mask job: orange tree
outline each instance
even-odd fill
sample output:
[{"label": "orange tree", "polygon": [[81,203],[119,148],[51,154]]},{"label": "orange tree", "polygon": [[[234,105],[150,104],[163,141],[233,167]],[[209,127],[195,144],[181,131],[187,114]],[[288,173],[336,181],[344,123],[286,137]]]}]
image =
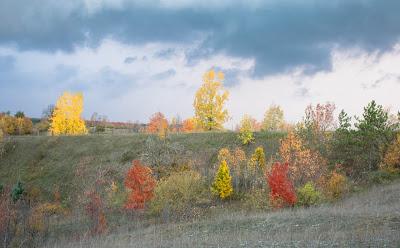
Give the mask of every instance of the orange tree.
[{"label": "orange tree", "polygon": [[139,160],[134,160],[132,163],[132,166],[128,171],[124,182],[125,186],[131,190],[131,192],[128,197],[125,207],[127,209],[143,209],[146,202],[153,198],[154,189],[156,185],[156,181],[152,175],[152,171],[149,167],[142,165]]}]

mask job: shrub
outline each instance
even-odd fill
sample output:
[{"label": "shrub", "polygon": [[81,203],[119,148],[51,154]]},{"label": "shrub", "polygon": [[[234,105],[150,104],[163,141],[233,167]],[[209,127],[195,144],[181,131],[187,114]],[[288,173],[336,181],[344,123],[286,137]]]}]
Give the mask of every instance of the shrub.
[{"label": "shrub", "polygon": [[135,160],[132,162],[132,166],[128,171],[124,182],[125,186],[131,190],[124,208],[131,209],[142,209],[145,207],[145,203],[150,200],[153,196],[153,192],[156,185],[156,182],[152,175],[152,170],[148,167],[141,164],[139,160]]},{"label": "shrub", "polygon": [[9,247],[9,244],[15,235],[15,230],[14,226],[17,221],[17,214],[13,206],[13,204],[10,197],[10,192],[9,188],[5,188],[0,194],[0,236],[2,243],[3,247]]},{"label": "shrub", "polygon": [[345,176],[335,171],[333,171],[327,182],[326,189],[327,187],[328,195],[333,199],[338,199],[342,196],[346,189],[346,181],[347,181]]},{"label": "shrub", "polygon": [[89,201],[86,205],[85,209],[88,216],[91,222],[91,227],[90,227],[92,235],[96,235],[105,233],[107,228],[107,224],[103,208],[103,204],[100,196],[97,192],[93,191],[86,194],[89,200]]},{"label": "shrub", "polygon": [[155,189],[155,195],[149,204],[149,212],[152,214],[159,215],[161,214],[170,216],[170,214],[179,217],[190,216],[193,208],[202,204],[207,203],[208,195],[208,191],[205,182],[199,173],[192,171],[185,171],[181,172],[177,172],[172,174],[168,177],[160,180]]},{"label": "shrub", "polygon": [[121,184],[114,182],[116,181],[112,181],[111,183],[106,189],[108,204],[110,206],[118,209],[122,206],[123,206],[127,196],[127,192],[124,189],[123,185],[119,185]]},{"label": "shrub", "polygon": [[295,192],[293,185],[288,176],[289,165],[286,163],[282,164],[277,161],[272,167],[271,171],[266,173],[266,177],[270,190],[269,199],[270,197],[270,205],[275,208],[280,208],[286,205],[293,206],[297,200]]},{"label": "shrub", "polygon": [[144,150],[145,152],[141,154],[142,161],[152,167],[157,167],[165,165],[166,166],[171,166],[178,165],[184,163],[185,151],[184,146],[176,142],[171,142],[168,138],[164,139],[159,139],[158,137],[150,136],[146,140],[145,148]]},{"label": "shrub", "polygon": [[389,147],[385,155],[384,160],[384,165],[390,169],[400,169],[400,133],[398,133],[396,138]]},{"label": "shrub", "polygon": [[18,201],[20,199],[21,199],[24,193],[24,189],[23,184],[19,181],[18,180],[17,185],[16,183],[12,189],[11,194],[12,199],[14,203]]},{"label": "shrub", "polygon": [[222,200],[230,196],[233,192],[232,184],[232,180],[227,162],[224,159],[220,164],[219,168],[215,177],[214,182],[211,187],[211,192],[215,195],[219,196]]},{"label": "shrub", "polygon": [[35,234],[39,233],[43,233],[47,232],[49,227],[49,223],[48,218],[53,215],[61,215],[65,214],[65,210],[62,207],[60,203],[44,203],[38,205],[32,209],[31,213],[28,219],[28,225],[31,231],[35,233]]},{"label": "shrub", "polygon": [[239,133],[238,137],[243,145],[247,145],[253,142],[254,141],[254,137],[253,132],[254,128],[252,126],[252,119],[250,116],[246,115],[242,118],[241,123],[239,129]]},{"label": "shrub", "polygon": [[300,187],[297,191],[297,197],[298,199],[297,204],[301,206],[305,206],[307,207],[318,204],[320,202],[321,198],[321,193],[317,190],[312,182],[308,182],[302,187]]},{"label": "shrub", "polygon": [[256,188],[244,194],[243,200],[244,204],[243,205],[246,209],[253,210],[259,210],[268,209],[269,207],[269,199],[267,191],[265,188]]},{"label": "shrub", "polygon": [[225,161],[230,164],[233,164],[235,159],[234,158],[234,157],[230,152],[228,148],[221,148],[218,153],[218,161],[220,162]]},{"label": "shrub", "polygon": [[305,147],[302,140],[299,135],[292,131],[290,131],[287,137],[281,141],[281,145],[279,149],[279,152],[284,162],[289,164],[289,170],[290,176],[296,185],[303,185],[310,181],[316,182],[320,181],[321,177],[326,174],[327,166],[327,162],[317,151],[313,151]]},{"label": "shrub", "polygon": [[260,146],[256,148],[249,162],[252,167],[254,168],[258,168],[265,169],[266,165],[265,154],[264,155],[264,150],[262,146]]}]

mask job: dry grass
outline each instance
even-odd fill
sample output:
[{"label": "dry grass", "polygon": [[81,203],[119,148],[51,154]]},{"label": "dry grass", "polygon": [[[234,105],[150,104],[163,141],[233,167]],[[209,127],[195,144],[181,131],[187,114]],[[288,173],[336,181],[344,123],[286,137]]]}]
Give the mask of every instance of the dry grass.
[{"label": "dry grass", "polygon": [[188,223],[168,224],[160,224],[152,225],[146,228],[129,231],[121,231],[117,234],[75,242],[50,244],[49,247],[400,247],[400,182],[389,185],[376,187],[335,204],[306,209],[297,208],[273,212],[253,213],[237,212],[227,209],[205,220]]}]

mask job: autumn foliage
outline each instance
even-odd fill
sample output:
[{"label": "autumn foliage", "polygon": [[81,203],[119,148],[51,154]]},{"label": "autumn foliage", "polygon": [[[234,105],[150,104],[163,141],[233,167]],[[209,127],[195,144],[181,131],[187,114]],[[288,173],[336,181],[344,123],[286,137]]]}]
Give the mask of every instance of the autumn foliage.
[{"label": "autumn foliage", "polygon": [[156,181],[152,175],[152,171],[149,167],[142,165],[139,160],[135,160],[132,162],[132,166],[129,170],[127,174],[124,182],[125,186],[131,190],[126,203],[125,206],[126,209],[143,209],[146,202],[153,198],[154,190],[156,185]]},{"label": "autumn foliage", "polygon": [[221,161],[221,162],[216,175],[215,176],[214,183],[212,184],[211,191],[213,194],[218,196],[222,199],[228,198],[233,192],[232,181],[229,168],[227,162],[225,160]]},{"label": "autumn foliage", "polygon": [[147,129],[148,134],[149,133],[157,134],[161,137],[159,138],[165,138],[167,134],[168,128],[169,126],[168,121],[165,117],[161,112],[156,112],[158,113],[153,114],[150,119],[149,122]]},{"label": "autumn foliage", "polygon": [[395,139],[389,147],[384,157],[384,159],[383,161],[385,166],[386,166],[390,169],[400,169],[400,132]]},{"label": "autumn foliage", "polygon": [[196,93],[195,98],[193,105],[195,110],[195,116],[196,124],[201,128],[208,131],[218,129],[222,129],[222,125],[227,121],[229,116],[227,109],[225,109],[224,105],[228,98],[229,92],[223,88],[224,73],[220,72],[216,73],[213,69],[204,74],[203,79],[203,84]]},{"label": "autumn foliage", "polygon": [[182,131],[185,132],[193,132],[196,128],[196,124],[194,119],[193,118],[189,118],[185,120],[184,120],[182,124]]},{"label": "autumn foliage", "polygon": [[290,131],[285,139],[281,140],[281,145],[279,151],[280,155],[284,162],[289,164],[289,173],[292,180],[298,185],[303,185],[309,181],[318,182],[321,178],[326,172],[327,168],[327,162],[317,151],[313,151],[305,147],[301,138],[294,132]]},{"label": "autumn foliage", "polygon": [[269,194],[270,201],[270,205],[276,208],[280,208],[287,205],[292,206],[296,203],[297,199],[294,187],[291,181],[288,176],[289,167],[289,163],[282,163],[276,162],[272,167],[271,171],[266,173],[266,177],[270,190],[270,196]]},{"label": "autumn foliage", "polygon": [[54,109],[53,114],[51,118],[50,131],[52,135],[78,135],[87,133],[85,122],[81,117],[83,110],[83,96],[80,92],[75,94],[68,92],[64,92],[62,96],[58,99]]}]

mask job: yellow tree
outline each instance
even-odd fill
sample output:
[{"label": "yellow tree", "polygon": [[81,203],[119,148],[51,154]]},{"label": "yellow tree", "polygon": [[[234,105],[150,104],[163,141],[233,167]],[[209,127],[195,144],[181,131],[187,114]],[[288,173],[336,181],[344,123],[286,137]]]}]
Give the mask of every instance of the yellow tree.
[{"label": "yellow tree", "polygon": [[82,93],[78,93],[74,94],[69,92],[64,92],[62,96],[58,99],[54,110],[51,119],[50,132],[54,135],[76,135],[85,134],[87,131],[85,124],[85,122],[81,117],[83,110],[83,97]]},{"label": "yellow tree", "polygon": [[228,197],[233,193],[232,180],[227,162],[224,159],[220,164],[220,165],[211,188],[211,192],[215,195],[217,195],[222,199],[224,199]]},{"label": "yellow tree", "polygon": [[224,74],[221,72],[215,73],[213,69],[204,74],[203,79],[203,84],[196,93],[194,102],[195,114],[195,119],[198,126],[205,130],[221,129],[223,124],[229,119],[228,112],[224,107],[224,105],[230,93],[226,90],[224,90],[222,82],[224,79]]},{"label": "yellow tree", "polygon": [[262,129],[266,130],[267,131],[276,131],[281,130],[283,129],[285,124],[284,117],[284,113],[280,106],[276,105],[271,105],[267,110],[265,113],[264,118],[262,125]]}]

